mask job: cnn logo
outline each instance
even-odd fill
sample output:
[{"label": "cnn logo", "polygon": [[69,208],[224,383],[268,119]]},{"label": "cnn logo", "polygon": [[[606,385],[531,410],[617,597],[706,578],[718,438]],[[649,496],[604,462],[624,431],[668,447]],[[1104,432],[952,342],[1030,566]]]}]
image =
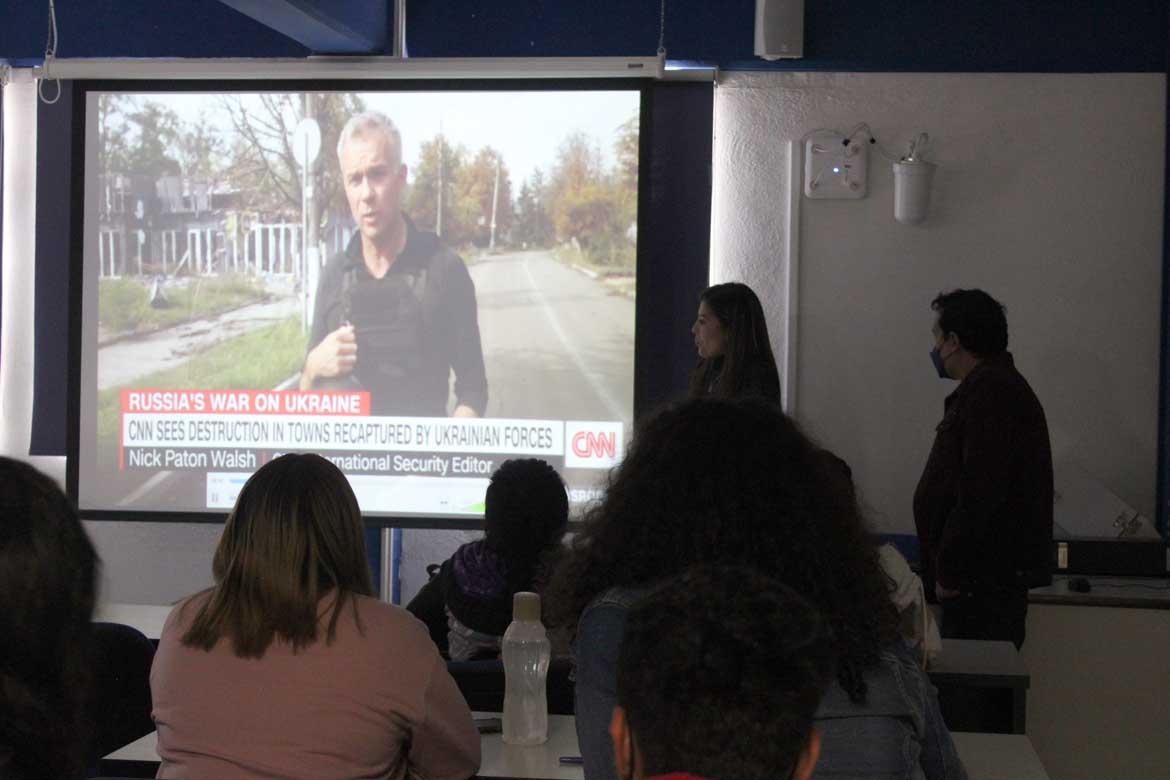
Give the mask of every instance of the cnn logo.
[{"label": "cnn logo", "polygon": [[612,433],[596,433],[589,431],[579,431],[572,437],[571,444],[573,455],[582,458],[605,457],[612,459],[616,458],[616,435]]},{"label": "cnn logo", "polygon": [[568,446],[565,455],[565,466],[571,468],[605,469],[617,464],[622,457],[622,423],[606,422],[566,422],[566,439]]}]

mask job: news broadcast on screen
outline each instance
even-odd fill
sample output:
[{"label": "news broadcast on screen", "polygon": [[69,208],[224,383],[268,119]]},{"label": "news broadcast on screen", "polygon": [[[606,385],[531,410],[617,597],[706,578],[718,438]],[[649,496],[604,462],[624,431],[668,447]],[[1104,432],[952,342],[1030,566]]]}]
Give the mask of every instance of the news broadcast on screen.
[{"label": "news broadcast on screen", "polygon": [[439,88],[362,92],[261,90],[232,92],[91,90],[86,93],[84,209],[78,432],[78,500],[83,511],[223,514],[256,468],[285,452],[318,452],[343,469],[366,515],[450,519],[480,516],[490,474],[507,458],[541,458],[562,472],[573,506],[592,500],[623,454],[633,417],[640,91],[632,88],[589,89],[545,87],[531,89]]}]

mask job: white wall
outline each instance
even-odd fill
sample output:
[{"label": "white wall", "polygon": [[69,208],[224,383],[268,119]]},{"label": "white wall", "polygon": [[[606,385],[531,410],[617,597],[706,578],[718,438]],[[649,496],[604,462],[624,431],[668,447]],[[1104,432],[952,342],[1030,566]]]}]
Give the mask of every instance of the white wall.
[{"label": "white wall", "polygon": [[212,585],[211,562],[222,531],[221,524],[177,524],[104,521],[83,523],[100,557],[102,566],[99,584],[99,599],[106,602],[148,604],[169,604]]},{"label": "white wall", "polygon": [[795,415],[817,438],[848,461],[879,529],[912,533],[911,499],[952,382],[938,380],[930,363],[932,299],[939,291],[972,286],[984,288],[1008,306],[1010,349],[1046,408],[1055,456],[1068,455],[1139,511],[1154,517],[1166,92],[1165,75],[725,73],[716,91],[712,280],[741,279],[756,289],[769,313],[769,326],[781,365],[786,357],[785,286],[788,208],[788,143],[819,127],[846,130],[867,121],[882,144],[898,155],[921,130],[933,139],[927,158],[938,163],[929,220],[921,226],[900,225],[893,220],[893,178],[890,163],[870,149],[868,196],[864,200],[799,200],[799,217]]}]

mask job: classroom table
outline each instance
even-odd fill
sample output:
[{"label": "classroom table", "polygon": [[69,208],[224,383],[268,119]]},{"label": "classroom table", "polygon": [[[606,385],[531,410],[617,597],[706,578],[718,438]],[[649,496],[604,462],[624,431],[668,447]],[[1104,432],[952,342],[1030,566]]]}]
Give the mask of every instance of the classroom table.
[{"label": "classroom table", "polygon": [[[1009,642],[994,642],[978,640],[944,639],[941,657],[928,669],[929,676],[945,697],[947,688],[1003,689],[1011,698],[1011,716],[1010,731],[1019,734],[1026,733],[1026,702],[1030,679],[1028,670],[1015,647]],[[120,623],[132,626],[154,641],[158,640],[171,606],[104,603],[98,606],[93,620]]]},{"label": "classroom table", "polygon": [[[504,780],[583,780],[583,768],[579,765],[563,765],[559,763],[560,756],[578,756],[579,752],[574,716],[550,715],[549,720],[549,740],[542,745],[530,747],[504,745],[500,733],[481,736],[482,759],[478,777]],[[970,780],[1047,780],[1048,776],[1028,737],[1021,735],[956,732],[952,735]],[[156,734],[152,733],[107,756],[102,768],[103,772],[117,772],[121,767],[128,766],[140,768],[151,763],[157,767]],[[478,717],[499,714],[477,713]]]},{"label": "classroom table", "polygon": [[[939,657],[927,670],[930,679],[940,691],[940,700],[944,698],[948,689],[968,689],[1001,690],[1011,698],[1010,733],[1026,734],[1027,691],[1030,686],[1030,674],[1019,652],[1011,642],[955,639],[942,639],[943,650]],[[994,730],[981,725],[981,730]]]}]

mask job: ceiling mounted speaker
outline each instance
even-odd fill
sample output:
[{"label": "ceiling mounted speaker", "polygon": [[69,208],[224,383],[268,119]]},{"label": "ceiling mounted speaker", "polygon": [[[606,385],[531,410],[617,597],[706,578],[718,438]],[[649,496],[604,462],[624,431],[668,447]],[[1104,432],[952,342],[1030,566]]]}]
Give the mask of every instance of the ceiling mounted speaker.
[{"label": "ceiling mounted speaker", "polygon": [[754,54],[762,58],[772,60],[783,58],[803,58],[804,0],[756,0],[755,35]]}]

